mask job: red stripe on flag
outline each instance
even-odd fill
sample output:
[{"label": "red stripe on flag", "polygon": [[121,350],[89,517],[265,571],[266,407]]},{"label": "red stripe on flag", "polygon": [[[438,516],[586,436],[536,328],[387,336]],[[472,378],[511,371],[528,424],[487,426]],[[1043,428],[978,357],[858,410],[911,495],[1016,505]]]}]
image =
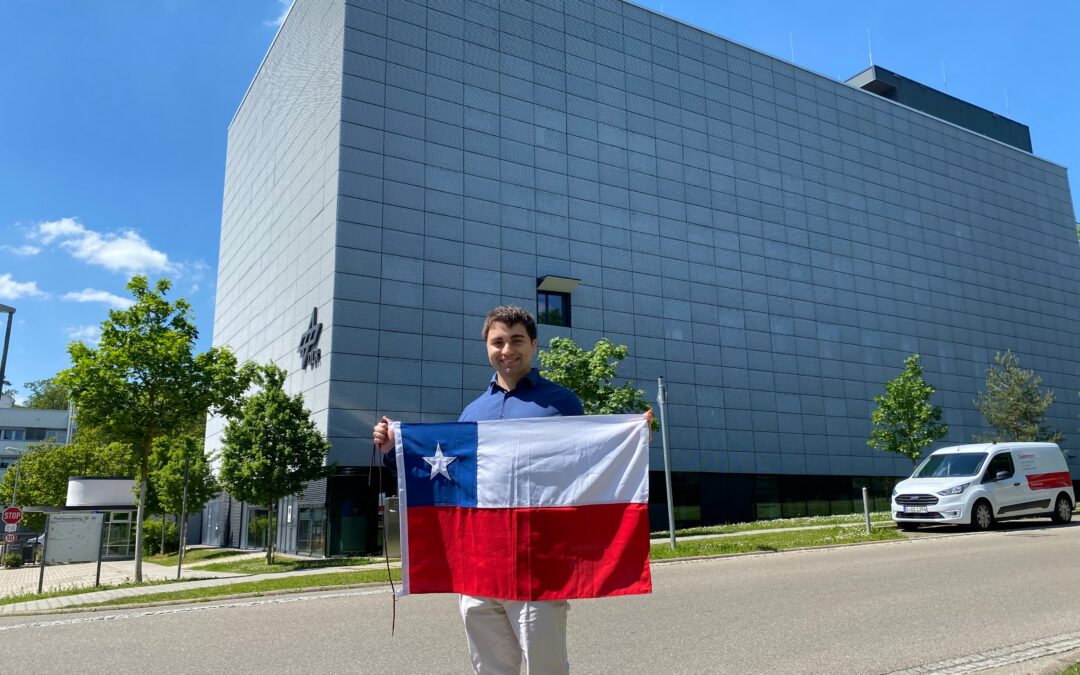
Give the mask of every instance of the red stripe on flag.
[{"label": "red stripe on flag", "polygon": [[1027,475],[1028,487],[1033,490],[1069,487],[1073,486],[1070,472],[1052,472],[1054,473],[1034,474]]},{"label": "red stripe on flag", "polygon": [[476,596],[515,600],[552,600],[604,597],[651,592],[647,504],[626,503],[528,509],[437,507],[409,507],[408,512],[409,593],[453,592]]}]

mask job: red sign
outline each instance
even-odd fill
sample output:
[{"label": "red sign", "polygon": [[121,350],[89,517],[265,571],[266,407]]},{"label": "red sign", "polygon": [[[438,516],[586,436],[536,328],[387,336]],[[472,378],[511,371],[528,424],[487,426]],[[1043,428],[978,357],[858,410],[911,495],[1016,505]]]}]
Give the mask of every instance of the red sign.
[{"label": "red sign", "polygon": [[5,524],[18,524],[23,519],[23,512],[19,507],[13,506],[5,508],[2,514],[2,519]]},{"label": "red sign", "polygon": [[15,543],[17,539],[17,533],[6,533],[4,536],[4,543],[8,544]]}]

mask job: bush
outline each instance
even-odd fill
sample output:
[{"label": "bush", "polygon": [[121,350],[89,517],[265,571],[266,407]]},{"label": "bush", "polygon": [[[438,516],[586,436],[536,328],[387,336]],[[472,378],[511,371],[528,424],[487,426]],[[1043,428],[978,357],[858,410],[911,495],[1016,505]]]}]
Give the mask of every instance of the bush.
[{"label": "bush", "polygon": [[[144,534],[143,541],[143,554],[149,556],[158,555],[161,551],[161,533],[162,521],[158,519],[148,519],[144,521],[143,530]],[[176,524],[170,521],[165,521],[165,554],[171,554],[178,552],[178,534]]]},{"label": "bush", "polygon": [[21,567],[23,563],[22,555],[18,553],[9,553],[3,557],[3,566],[6,568],[14,568]]}]

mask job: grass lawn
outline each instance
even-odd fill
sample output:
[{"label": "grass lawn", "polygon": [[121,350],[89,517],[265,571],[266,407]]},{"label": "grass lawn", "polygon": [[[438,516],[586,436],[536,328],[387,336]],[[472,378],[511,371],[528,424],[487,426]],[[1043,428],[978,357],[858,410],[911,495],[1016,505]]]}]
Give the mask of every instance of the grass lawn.
[{"label": "grass lawn", "polygon": [[1075,664],[1062,671],[1061,670],[1061,675],[1080,675],[1080,664]]},{"label": "grass lawn", "polygon": [[[676,536],[689,536],[707,534],[724,534],[749,531],[828,525],[839,525],[863,523],[865,519],[862,513],[830,516],[821,516],[764,520],[742,523],[676,529]],[[891,514],[887,512],[871,512],[870,516],[871,522],[891,522]],[[651,533],[652,537],[668,536],[668,531],[664,530]]]},{"label": "grass lawn", "polygon": [[707,556],[764,551],[770,551],[862,542],[905,539],[905,535],[893,528],[874,528],[868,536],[862,528],[837,526],[829,528],[757,534],[678,541],[674,551],[665,543],[656,543],[651,548],[651,559],[665,559],[696,556]]},{"label": "grass lawn", "polygon": [[363,565],[372,563],[383,562],[382,558],[366,557],[336,558],[324,559],[293,558],[275,555],[274,564],[266,565],[265,557],[254,558],[201,565],[195,569],[199,571],[228,572],[248,574],[257,574],[287,572],[309,569]]},{"label": "grass lawn", "polygon": [[[156,593],[116,599],[98,603],[81,605],[86,607],[149,603],[176,600],[204,600],[226,595],[250,593],[264,593],[283,590],[299,590],[377,582],[385,582],[387,578],[387,570],[383,569],[296,576],[284,576],[279,578],[184,590]],[[396,582],[401,579],[401,569],[392,569],[391,573]]]},{"label": "grass lawn", "polygon": [[[210,547],[206,549],[200,548],[186,551],[184,558],[185,564],[218,558],[241,555],[247,551],[211,549]],[[178,555],[174,553],[169,555],[158,555],[145,557],[144,561],[160,565],[176,567],[178,560]]]}]

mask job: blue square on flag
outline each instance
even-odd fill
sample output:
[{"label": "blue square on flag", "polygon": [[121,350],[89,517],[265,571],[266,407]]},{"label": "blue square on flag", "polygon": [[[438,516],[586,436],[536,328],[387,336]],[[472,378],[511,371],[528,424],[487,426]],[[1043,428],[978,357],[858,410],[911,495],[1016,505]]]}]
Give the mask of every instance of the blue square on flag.
[{"label": "blue square on flag", "polygon": [[415,424],[401,423],[400,429],[408,496],[409,506],[446,506],[477,507],[477,427],[475,423]]}]

